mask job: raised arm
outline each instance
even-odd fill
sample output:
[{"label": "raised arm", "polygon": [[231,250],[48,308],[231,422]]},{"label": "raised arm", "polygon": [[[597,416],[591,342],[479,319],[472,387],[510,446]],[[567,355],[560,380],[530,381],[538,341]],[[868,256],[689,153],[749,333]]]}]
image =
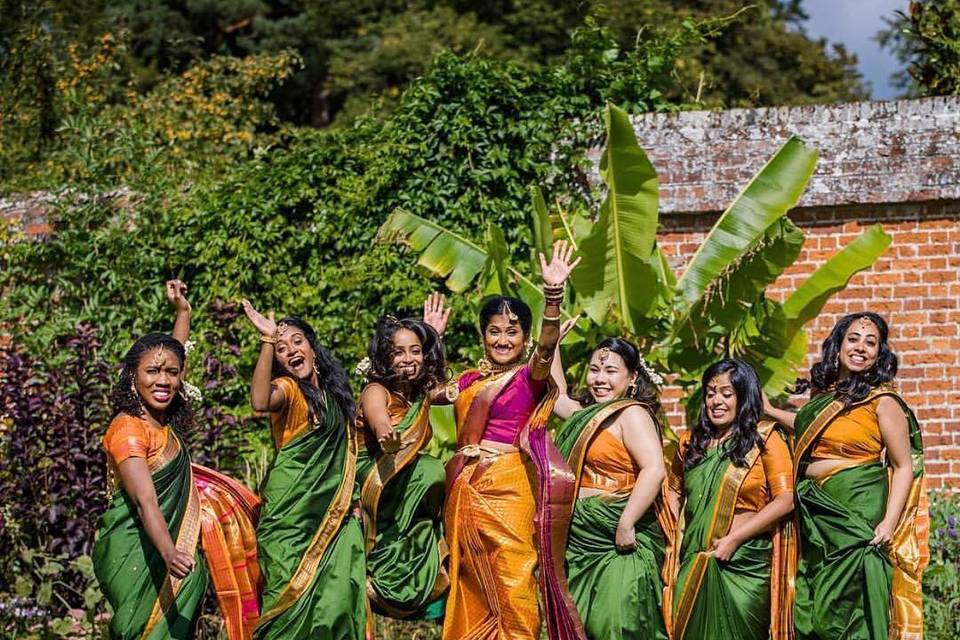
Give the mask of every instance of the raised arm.
[{"label": "raised arm", "polygon": [[530,365],[531,377],[536,380],[545,380],[551,374],[551,365],[560,336],[561,305],[566,282],[572,270],[580,263],[581,258],[571,261],[574,251],[573,245],[562,240],[554,243],[552,261],[548,264],[543,254],[539,254],[544,289],[545,303],[538,343],[531,357]]},{"label": "raised arm", "polygon": [[561,359],[560,343],[578,321],[579,315],[575,317],[564,321],[560,328],[560,336],[551,365],[551,375],[558,389],[559,394],[553,410],[554,414],[564,420],[583,407],[580,403],[569,396],[569,391]]},{"label": "raised arm", "polygon": [[272,412],[280,410],[284,406],[285,398],[282,389],[272,386],[271,381],[277,328],[272,312],[265,316],[255,310],[249,300],[243,298],[242,305],[248,318],[260,334],[261,347],[251,383],[251,406],[255,411],[266,412]]},{"label": "raised arm", "polygon": [[118,469],[121,482],[124,489],[136,506],[140,520],[148,537],[163,558],[171,575],[182,580],[194,567],[194,556],[178,550],[169,532],[168,526],[160,510],[154,485],[146,459],[139,457],[130,457],[120,463]]},{"label": "raised arm", "polygon": [[187,286],[183,281],[176,279],[165,282],[165,292],[168,301],[175,311],[175,320],[172,333],[172,337],[185,345],[189,337],[191,310],[191,306],[186,296],[187,292]]},{"label": "raised arm", "polygon": [[764,414],[769,418],[788,428],[791,433],[793,433],[796,414],[791,411],[775,407],[770,401],[765,392],[763,395],[763,404]]},{"label": "raised arm", "polygon": [[[422,321],[434,329],[442,340],[451,312],[451,307],[446,307],[445,297],[437,291],[428,295],[424,302],[423,315]],[[457,396],[458,392],[456,381],[452,380],[437,385],[427,392],[431,405],[446,405],[452,403]]]}]

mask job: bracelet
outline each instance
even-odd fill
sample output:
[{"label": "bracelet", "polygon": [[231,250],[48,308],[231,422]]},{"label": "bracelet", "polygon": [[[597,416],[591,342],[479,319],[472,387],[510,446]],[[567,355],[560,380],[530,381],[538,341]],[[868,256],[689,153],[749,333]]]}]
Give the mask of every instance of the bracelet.
[{"label": "bracelet", "polygon": [[545,314],[541,317],[543,321],[558,321],[561,319],[561,315],[559,313],[555,316],[549,316]]},{"label": "bracelet", "polygon": [[271,336],[261,335],[260,339],[261,343],[264,343],[274,345],[278,342],[276,336]]}]

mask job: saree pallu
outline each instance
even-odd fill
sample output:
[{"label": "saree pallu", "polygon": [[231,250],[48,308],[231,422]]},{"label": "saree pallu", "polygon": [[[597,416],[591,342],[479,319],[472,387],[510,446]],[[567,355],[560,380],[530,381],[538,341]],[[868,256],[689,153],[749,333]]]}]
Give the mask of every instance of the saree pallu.
[{"label": "saree pallu", "polygon": [[874,536],[874,529],[885,514],[889,485],[889,470],[880,460],[868,461],[815,479],[804,477],[804,470],[814,443],[830,422],[844,410],[843,404],[827,394],[816,397],[801,409],[795,422],[798,518],[801,536],[801,564],[797,579],[797,631],[800,638],[872,640],[923,638],[921,578],[929,557],[927,542],[929,524],[923,470],[923,454],[919,426],[913,414],[903,401],[890,388],[877,388],[859,404],[869,402],[881,395],[889,395],[901,403],[908,420],[915,479],[889,549],[869,544]]},{"label": "saree pallu", "polygon": [[[661,495],[635,525],[637,549],[624,555],[615,548],[616,527],[627,503],[628,495],[599,495],[577,499],[574,503],[566,553],[567,583],[589,640],[650,639],[667,639],[662,609],[664,582],[662,575],[667,544],[665,531],[673,533],[669,523],[669,511],[665,507]],[[603,424],[630,406],[642,406],[639,402],[629,399],[620,399],[587,407],[571,416],[559,430],[556,441],[558,450],[567,460],[579,484],[588,448]]]},{"label": "saree pallu", "polygon": [[565,582],[563,562],[575,479],[551,440],[545,426],[557,394],[554,388],[545,395],[517,437],[519,452],[505,453],[482,459],[480,445],[492,404],[523,367],[481,379],[462,390],[455,404],[458,427],[458,452],[447,466],[447,498],[444,522],[450,554],[450,584],[443,635],[446,640],[539,640],[540,631],[539,595],[548,637],[552,640],[583,639],[584,633]]},{"label": "saree pallu", "polygon": [[259,557],[265,583],[261,621],[255,633],[257,639],[293,639],[358,640],[362,638],[366,619],[364,546],[361,526],[356,518],[350,517],[355,477],[357,449],[355,429],[344,419],[331,396],[326,394],[326,410],[323,421],[295,437],[279,449],[262,486],[263,507],[257,532]]},{"label": "saree pallu", "polygon": [[100,519],[93,555],[95,572],[101,588],[114,611],[110,624],[110,637],[116,639],[183,639],[192,637],[200,613],[208,578],[212,579],[213,587],[229,639],[248,640],[259,617],[257,594],[260,578],[253,532],[259,501],[247,488],[226,476],[198,465],[191,465],[186,450],[176,437],[171,437],[165,450],[150,467],[160,510],[178,550],[195,556],[195,568],[182,580],[169,576],[163,559],[143,530],[135,503],[124,490],[116,491],[107,510]]},{"label": "saree pallu", "polygon": [[[792,606],[796,540],[790,522],[779,523],[772,534],[764,533],[742,544],[726,563],[717,561],[710,552],[713,543],[729,533],[735,514],[735,507],[741,486],[751,466],[759,463],[760,451],[756,448],[747,455],[747,467],[737,467],[724,453],[724,447],[718,446],[708,450],[702,461],[684,473],[683,533],[679,548],[678,571],[672,591],[671,619],[673,623],[672,640],[726,640],[730,638],[741,640],[779,640],[793,638]],[[757,426],[765,442],[774,428],[774,423],[766,422]]]},{"label": "saree pallu", "polygon": [[357,475],[361,488],[361,503],[367,558],[367,594],[374,610],[396,618],[416,618],[431,617],[427,607],[441,598],[450,584],[444,563],[448,554],[442,531],[441,511],[443,503],[445,474],[442,462],[422,451],[433,436],[429,421],[429,403],[422,399],[410,407],[393,429],[401,433],[401,448],[396,454],[385,454],[370,443],[358,452]]}]

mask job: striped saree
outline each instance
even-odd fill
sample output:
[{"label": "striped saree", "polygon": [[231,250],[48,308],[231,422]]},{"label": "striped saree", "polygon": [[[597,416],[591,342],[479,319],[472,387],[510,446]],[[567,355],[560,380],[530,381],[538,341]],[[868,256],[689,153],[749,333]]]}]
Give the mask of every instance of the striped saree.
[{"label": "striped saree", "polygon": [[[904,401],[889,387],[875,388],[863,401],[846,408],[829,393],[815,397],[798,412],[795,424],[798,517],[801,536],[801,564],[797,579],[797,631],[800,638],[870,640],[918,640],[923,637],[922,572],[929,558],[927,542],[929,523],[923,468],[922,438],[916,418]],[[836,417],[887,394],[901,404],[909,422],[914,481],[891,546],[887,549],[869,544],[874,536],[874,529],[884,516],[889,484],[889,471],[879,455],[873,459],[859,460],[818,478],[806,478],[804,471],[817,440]]]}]

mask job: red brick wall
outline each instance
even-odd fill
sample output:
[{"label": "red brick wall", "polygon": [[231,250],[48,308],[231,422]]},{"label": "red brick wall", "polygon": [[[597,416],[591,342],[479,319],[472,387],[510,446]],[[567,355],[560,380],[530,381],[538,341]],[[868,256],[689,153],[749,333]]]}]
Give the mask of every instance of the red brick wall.
[{"label": "red brick wall", "polygon": [[[893,244],[871,269],[855,276],[848,287],[827,304],[822,314],[807,326],[810,349],[807,366],[817,360],[820,344],[841,314],[867,309],[882,314],[891,325],[891,345],[901,360],[897,385],[922,424],[926,453],[926,465],[931,487],[960,489],[960,328],[960,202],[942,203],[829,207],[796,210],[789,215],[807,234],[802,253],[794,265],[767,291],[770,296],[782,300],[816,268],[867,227],[880,222],[893,238]],[[675,214],[661,216],[661,231],[657,239],[678,274],[716,220],[716,214]],[[676,401],[680,389],[666,389],[666,403],[673,428],[683,427],[683,412]]]}]

